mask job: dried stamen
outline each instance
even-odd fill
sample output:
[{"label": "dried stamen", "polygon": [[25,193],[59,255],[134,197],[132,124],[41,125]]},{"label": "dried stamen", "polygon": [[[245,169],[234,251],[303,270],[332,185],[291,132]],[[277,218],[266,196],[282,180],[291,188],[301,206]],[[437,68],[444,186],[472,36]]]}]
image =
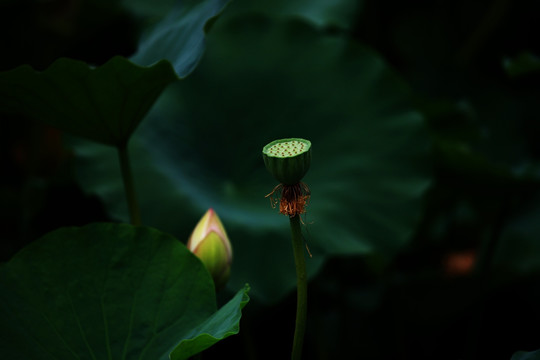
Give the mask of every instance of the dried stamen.
[{"label": "dried stamen", "polygon": [[288,185],[280,184],[275,187],[272,192],[265,196],[270,198],[270,201],[273,208],[275,208],[279,201],[279,210],[281,214],[287,215],[292,218],[293,217],[305,213],[305,209],[309,201],[310,195],[310,191],[307,185],[302,182],[300,182],[294,185]]}]

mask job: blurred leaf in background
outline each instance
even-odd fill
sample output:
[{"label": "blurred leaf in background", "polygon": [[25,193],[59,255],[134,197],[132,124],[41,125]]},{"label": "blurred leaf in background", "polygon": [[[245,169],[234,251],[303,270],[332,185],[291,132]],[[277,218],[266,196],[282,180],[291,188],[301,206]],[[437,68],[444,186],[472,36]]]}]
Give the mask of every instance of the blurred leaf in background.
[{"label": "blurred leaf in background", "polygon": [[212,18],[218,16],[229,0],[190,0],[178,2],[167,12],[166,16],[156,24],[150,27],[148,31],[143,33],[136,52],[130,59],[140,65],[149,66],[163,59],[170,61],[179,77],[185,77],[196,67],[204,51],[205,45],[205,27],[207,23],[212,23]]},{"label": "blurred leaf in background", "polygon": [[[185,238],[190,234],[185,223],[195,223],[198,216],[211,206],[222,215],[237,254],[231,277],[231,287],[248,280],[253,288],[253,295],[263,302],[273,302],[283,297],[294,285],[294,267],[289,253],[286,220],[273,211],[264,197],[275,185],[262,166],[261,147],[275,138],[300,135],[313,142],[313,167],[305,180],[312,190],[312,198],[305,221],[306,238],[315,255],[309,266],[313,274],[327,255],[350,255],[377,252],[388,258],[409,240],[420,215],[421,197],[429,182],[429,173],[425,163],[429,149],[429,140],[420,114],[412,110],[409,90],[377,55],[345,38],[327,35],[306,22],[298,20],[272,20],[263,16],[242,16],[217,22],[209,36],[209,49],[199,68],[187,79],[170,88],[159,101],[133,139],[134,169],[141,200],[144,222]],[[114,159],[107,150],[92,144],[80,144],[75,148],[79,160],[79,179],[88,191],[100,194],[114,218],[125,218],[125,206],[119,201],[121,188],[114,172]]]}]

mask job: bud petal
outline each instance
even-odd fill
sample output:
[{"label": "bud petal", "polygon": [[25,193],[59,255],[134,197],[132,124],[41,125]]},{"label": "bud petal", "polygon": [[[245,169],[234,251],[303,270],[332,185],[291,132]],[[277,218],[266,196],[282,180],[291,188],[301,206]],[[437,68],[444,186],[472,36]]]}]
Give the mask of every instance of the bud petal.
[{"label": "bud petal", "polygon": [[300,182],[310,167],[311,155],[311,141],[298,138],[287,138],[273,141],[266,145],[263,149],[263,160],[268,171],[281,183],[287,185],[294,185]]},{"label": "bud petal", "polygon": [[214,281],[216,288],[224,286],[229,277],[232,258],[232,248],[229,240],[222,223],[213,209],[209,209],[196,226],[187,244],[187,246],[204,264],[210,273]]}]

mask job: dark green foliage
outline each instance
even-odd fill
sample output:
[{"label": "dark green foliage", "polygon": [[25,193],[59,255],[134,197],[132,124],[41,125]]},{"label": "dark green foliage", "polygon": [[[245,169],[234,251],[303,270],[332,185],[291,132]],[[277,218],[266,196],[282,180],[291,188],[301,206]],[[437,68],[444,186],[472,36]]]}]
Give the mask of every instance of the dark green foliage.
[{"label": "dark green foliage", "polygon": [[[538,57],[539,7],[535,1],[471,1],[402,2],[394,0],[282,1],[219,0],[25,1],[0,1],[0,33],[4,39],[0,78],[0,133],[4,167],[0,185],[1,246],[6,260],[26,244],[58,226],[85,224],[94,220],[125,221],[128,213],[116,154],[111,146],[128,141],[143,223],[186,241],[201,215],[211,206],[218,212],[233,243],[234,258],[228,290],[218,295],[221,304],[231,300],[216,314],[212,288],[202,302],[212,302],[210,321],[190,327],[195,333],[210,333],[182,343],[188,357],[238,329],[239,312],[245,301],[244,283],[250,282],[253,301],[244,311],[241,333],[206,350],[202,358],[283,359],[289,355],[294,323],[294,269],[286,218],[276,213],[264,197],[277,185],[265,170],[259,150],[272,139],[298,136],[313,141],[311,168],[304,180],[313,192],[302,230],[313,257],[306,260],[310,277],[305,359],[534,359],[540,346],[540,331],[532,326],[540,321],[540,244],[540,172]],[[39,267],[45,279],[60,268],[47,259],[40,240],[2,266],[2,304],[25,306],[42,298],[37,292],[21,297],[11,269],[25,253],[43,257],[21,270],[40,289],[43,284],[27,275]],[[40,313],[64,299],[55,292],[19,319],[3,308],[2,350],[34,332],[25,325],[35,313],[36,331],[45,329]],[[88,139],[70,138],[63,147],[60,133],[43,124],[42,120]],[[231,317],[231,327],[220,329],[221,317]],[[60,84],[69,101],[51,87]],[[90,252],[83,252],[80,264],[88,264]],[[95,125],[107,118],[108,129]],[[169,339],[174,345],[187,335]]]}]

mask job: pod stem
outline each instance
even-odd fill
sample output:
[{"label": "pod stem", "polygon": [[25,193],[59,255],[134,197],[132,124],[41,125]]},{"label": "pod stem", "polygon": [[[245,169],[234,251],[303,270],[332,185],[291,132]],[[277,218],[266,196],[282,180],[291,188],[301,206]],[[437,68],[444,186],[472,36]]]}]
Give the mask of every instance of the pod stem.
[{"label": "pod stem", "polygon": [[293,251],[295,260],[297,279],[297,305],[296,324],[294,336],[291,360],[299,360],[301,359],[304,336],[306,324],[307,310],[307,277],[305,260],[303,242],[300,224],[300,215],[296,215],[289,218],[290,220]]},{"label": "pod stem", "polygon": [[141,225],[141,221],[140,212],[136,196],[132,172],[128,153],[127,142],[117,147],[118,152],[121,171],[125,192],[130,218],[131,224],[136,226]]}]

